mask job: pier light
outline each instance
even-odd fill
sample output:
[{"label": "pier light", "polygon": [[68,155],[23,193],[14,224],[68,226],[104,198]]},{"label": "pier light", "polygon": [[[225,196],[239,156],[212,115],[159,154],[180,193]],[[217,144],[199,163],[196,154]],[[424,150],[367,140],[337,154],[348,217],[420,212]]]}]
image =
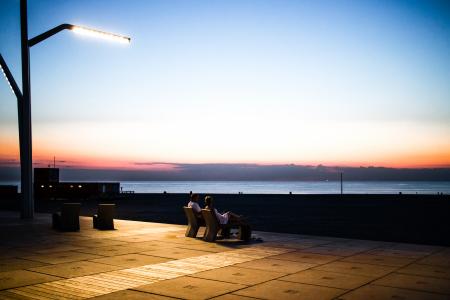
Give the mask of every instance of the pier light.
[{"label": "pier light", "polygon": [[18,113],[20,154],[21,176],[21,194],[22,192],[21,215],[22,218],[33,218],[34,214],[34,201],[32,193],[32,134],[31,107],[30,48],[45,40],[63,30],[69,30],[75,33],[118,42],[125,44],[129,44],[131,40],[129,37],[71,24],[64,23],[30,39],[28,32],[28,0],[20,0],[21,53],[22,81],[22,90],[19,89],[2,56],[0,54],[0,63],[2,71],[14,93],[16,94],[18,102]]},{"label": "pier light", "polygon": [[13,76],[1,54],[0,55],[0,69],[2,73],[5,78],[7,83],[12,91],[16,96],[19,102],[22,101],[22,93],[17,84]]},{"label": "pier light", "polygon": [[82,188],[82,185],[78,185],[79,188]]},{"label": "pier light", "polygon": [[68,30],[72,31],[77,34],[103,39],[117,42],[125,44],[129,44],[131,42],[131,38],[126,36],[116,34],[95,29],[83,26],[76,25],[64,23],[53,28],[35,37],[30,39],[28,44],[30,48],[31,47],[52,36],[59,32],[64,30]]},{"label": "pier light", "polygon": [[71,25],[73,26],[69,29],[72,31],[77,34],[89,36],[91,37],[104,39],[116,42],[127,44],[129,44],[131,40],[129,37],[124,36],[110,33],[85,27],[76,25]]},{"label": "pier light", "polygon": [[41,188],[44,188],[44,185],[41,185]]},{"label": "pier light", "polygon": [[4,76],[12,92],[14,93],[13,87],[12,86],[2,66],[0,64],[0,69]]}]

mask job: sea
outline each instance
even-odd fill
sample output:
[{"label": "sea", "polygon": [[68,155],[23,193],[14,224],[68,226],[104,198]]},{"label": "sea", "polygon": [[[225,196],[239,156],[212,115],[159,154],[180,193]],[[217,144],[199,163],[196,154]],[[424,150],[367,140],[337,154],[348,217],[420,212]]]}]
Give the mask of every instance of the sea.
[{"label": "sea", "polygon": [[[341,185],[339,181],[153,181],[149,182],[121,182],[122,191],[133,191],[136,193],[160,193],[165,191],[169,193],[187,193],[191,191],[195,193],[226,193],[265,194],[337,194],[341,193]],[[450,194],[450,181],[442,182],[382,181],[349,181],[343,182],[342,189],[343,193],[362,194],[396,194],[400,193],[411,194],[438,194],[436,193]]]},{"label": "sea", "polygon": [[[239,193],[252,194],[341,194],[341,185],[339,181],[121,181],[120,184],[122,192],[147,193],[188,193],[191,191],[195,193],[216,193],[235,194]],[[344,181],[342,187],[343,194],[396,194],[400,193],[407,194],[450,194],[450,181]],[[9,184],[18,185],[20,190],[20,182],[14,181],[0,182],[0,184]]]}]

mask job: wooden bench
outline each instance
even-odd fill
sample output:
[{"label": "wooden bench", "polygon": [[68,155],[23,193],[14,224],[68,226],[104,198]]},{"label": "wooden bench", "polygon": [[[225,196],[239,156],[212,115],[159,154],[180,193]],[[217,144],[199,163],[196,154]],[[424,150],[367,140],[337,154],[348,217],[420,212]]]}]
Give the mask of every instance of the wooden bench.
[{"label": "wooden bench", "polygon": [[115,208],[115,204],[99,204],[98,207],[98,212],[93,217],[93,227],[97,229],[104,230],[114,230],[114,222]]},{"label": "wooden bench", "polygon": [[204,240],[210,242],[214,242],[220,230],[222,237],[226,238],[230,238],[230,230],[234,228],[238,228],[239,230],[238,239],[245,241],[249,241],[251,237],[251,230],[250,225],[242,221],[234,223],[230,221],[226,224],[222,224],[218,221],[214,211],[207,209],[202,209],[202,214],[206,224],[206,231],[204,236]]},{"label": "wooden bench", "polygon": [[197,235],[200,226],[205,226],[205,224],[204,220],[201,215],[199,216],[196,215],[191,207],[188,207],[184,206],[183,209],[185,213],[186,217],[188,221],[188,226],[185,235],[186,237],[190,237],[195,238]]},{"label": "wooden bench", "polygon": [[63,203],[60,213],[54,213],[52,216],[52,225],[54,229],[65,231],[79,231],[80,227],[79,222],[79,215],[81,204],[79,203]]}]

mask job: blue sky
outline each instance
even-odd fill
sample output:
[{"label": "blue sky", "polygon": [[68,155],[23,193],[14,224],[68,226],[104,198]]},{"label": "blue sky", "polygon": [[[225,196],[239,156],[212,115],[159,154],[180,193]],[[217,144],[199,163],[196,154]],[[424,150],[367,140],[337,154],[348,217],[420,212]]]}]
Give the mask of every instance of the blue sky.
[{"label": "blue sky", "polygon": [[[32,103],[35,160],[47,160],[55,155],[68,160],[118,166],[136,162],[180,162],[189,163],[234,162],[412,166],[450,165],[450,5],[445,1],[93,1],[29,1],[29,32],[32,37],[61,23],[78,24],[131,36],[130,46],[121,45],[63,32],[31,49]],[[18,0],[1,1],[0,50],[20,83]],[[6,83],[0,83],[0,135],[4,149],[0,155],[4,159],[18,156],[16,102]]]}]

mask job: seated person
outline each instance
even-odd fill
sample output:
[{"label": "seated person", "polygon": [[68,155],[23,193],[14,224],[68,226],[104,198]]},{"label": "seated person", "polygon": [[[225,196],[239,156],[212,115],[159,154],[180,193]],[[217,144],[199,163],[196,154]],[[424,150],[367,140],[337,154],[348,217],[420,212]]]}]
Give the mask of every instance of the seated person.
[{"label": "seated person", "polygon": [[205,199],[205,209],[213,210],[215,213],[216,217],[220,224],[225,225],[223,224],[228,224],[229,222],[236,223],[240,223],[244,222],[242,216],[236,214],[229,211],[222,214],[217,211],[218,210],[213,207],[213,198],[210,196],[206,196]]},{"label": "seated person", "polygon": [[201,217],[201,208],[199,204],[198,205],[199,195],[197,194],[191,194],[190,196],[190,200],[188,204],[188,207],[191,207],[197,217]]}]

